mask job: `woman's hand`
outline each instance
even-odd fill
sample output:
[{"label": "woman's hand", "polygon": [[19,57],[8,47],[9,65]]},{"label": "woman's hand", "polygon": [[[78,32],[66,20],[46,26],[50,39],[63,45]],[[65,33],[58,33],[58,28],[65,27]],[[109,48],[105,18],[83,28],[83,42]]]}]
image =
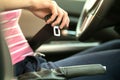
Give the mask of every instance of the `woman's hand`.
[{"label": "woman's hand", "polygon": [[70,22],[68,15],[68,13],[66,11],[59,7],[55,1],[47,0],[32,0],[31,2],[32,6],[28,8],[27,9],[31,11],[33,14],[42,19],[44,19],[45,16],[49,14],[51,14],[51,17],[47,20],[47,24],[51,23],[52,27],[53,26],[60,24],[60,28],[62,29],[64,27],[68,27],[69,25],[69,20]]}]

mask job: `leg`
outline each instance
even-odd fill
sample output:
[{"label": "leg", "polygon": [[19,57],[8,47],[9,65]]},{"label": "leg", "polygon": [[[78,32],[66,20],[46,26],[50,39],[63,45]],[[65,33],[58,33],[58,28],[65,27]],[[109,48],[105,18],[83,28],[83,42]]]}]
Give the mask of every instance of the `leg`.
[{"label": "leg", "polygon": [[[120,49],[120,40],[119,39],[117,40],[109,41],[109,42],[102,44],[99,46],[92,48],[89,49],[81,52],[80,54],[85,54],[90,53],[101,51],[103,51],[115,49]],[[75,54],[78,55],[79,55],[79,54]]]},{"label": "leg", "polygon": [[[92,48],[82,52],[76,54],[72,56],[65,59],[60,60],[53,63],[51,62],[42,64],[42,67],[49,68],[53,68],[61,66],[70,66],[79,65],[94,64],[101,64],[107,67],[107,74],[103,75],[92,76],[88,77],[80,77],[72,79],[73,80],[109,80],[107,79],[112,80],[118,80],[120,79],[119,75],[120,77],[119,73],[120,73],[119,67],[120,67],[119,61],[120,63],[120,40],[115,40],[110,42],[109,42],[101,45],[97,47]],[[51,63],[51,65],[49,64]]]},{"label": "leg", "polygon": [[[108,51],[102,51],[97,53],[97,52],[93,54],[89,54],[76,56],[68,58],[66,58],[66,59],[55,62],[55,65],[60,66],[66,66],[77,65],[92,64],[96,64],[94,63],[99,64],[101,64],[107,67],[107,74],[103,75],[104,76],[100,76],[98,77],[99,76],[88,77],[84,77],[83,80],[91,79],[93,80],[94,77],[96,80],[106,80],[103,78],[106,78],[110,80],[112,79],[117,80],[119,80],[120,79],[119,75],[120,77],[120,71],[119,66],[120,68],[120,62],[119,64],[120,60],[120,50],[110,50]],[[81,80],[81,78],[77,78],[77,80]]]},{"label": "leg", "polygon": [[[71,79],[74,80],[109,80],[107,79],[112,80],[118,80],[120,79],[119,75],[120,76],[119,72],[120,73],[119,67],[120,67],[119,61],[120,63],[120,47],[119,49],[120,45],[119,46],[120,42],[118,39],[117,41],[113,41],[102,45],[95,48],[90,49],[87,51],[83,51],[81,55],[81,53],[79,53],[71,57],[58,61],[54,62],[55,65],[60,66],[70,66],[77,65],[92,64],[101,64],[107,67],[107,74],[103,75],[92,76],[88,77],[82,77]],[[90,54],[89,52],[90,50]],[[112,46],[113,45],[115,46]]]}]

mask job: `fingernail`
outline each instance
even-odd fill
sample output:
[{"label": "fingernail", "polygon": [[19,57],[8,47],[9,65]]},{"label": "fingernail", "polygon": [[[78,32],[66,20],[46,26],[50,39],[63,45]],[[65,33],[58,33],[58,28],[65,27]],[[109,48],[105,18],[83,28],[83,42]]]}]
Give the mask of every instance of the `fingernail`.
[{"label": "fingernail", "polygon": [[54,26],[54,24],[51,25]]},{"label": "fingernail", "polygon": [[47,24],[49,24],[49,21],[47,21]]},{"label": "fingernail", "polygon": [[61,29],[64,27],[60,26],[60,30]]},{"label": "fingernail", "polygon": [[53,26],[55,25],[51,24],[52,27],[55,27]]},{"label": "fingernail", "polygon": [[69,27],[69,24],[67,24],[67,27]]}]

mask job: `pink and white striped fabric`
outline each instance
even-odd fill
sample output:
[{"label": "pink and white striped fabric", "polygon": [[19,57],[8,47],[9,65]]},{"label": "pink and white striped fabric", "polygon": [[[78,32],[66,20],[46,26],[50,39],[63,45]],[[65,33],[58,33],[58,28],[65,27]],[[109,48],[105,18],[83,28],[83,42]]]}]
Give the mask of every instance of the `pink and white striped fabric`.
[{"label": "pink and white striped fabric", "polygon": [[7,11],[0,13],[0,14],[2,17],[1,22],[2,26],[2,30],[4,34],[5,39],[8,45],[9,50],[11,55],[12,63],[13,64],[15,64],[19,62],[25,58],[25,57],[29,55],[33,55],[33,51],[29,45],[22,32],[18,23],[20,15],[21,15],[21,9],[17,10]]}]

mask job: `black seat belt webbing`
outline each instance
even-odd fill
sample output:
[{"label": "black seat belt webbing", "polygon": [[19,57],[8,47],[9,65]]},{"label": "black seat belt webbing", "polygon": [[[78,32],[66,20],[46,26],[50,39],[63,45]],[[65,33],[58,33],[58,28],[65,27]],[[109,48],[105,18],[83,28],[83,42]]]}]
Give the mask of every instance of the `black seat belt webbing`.
[{"label": "black seat belt webbing", "polygon": [[29,42],[29,43],[33,50],[35,50],[42,44],[49,39],[54,36],[53,33],[53,26],[52,28],[51,24],[47,24],[33,37]]}]

